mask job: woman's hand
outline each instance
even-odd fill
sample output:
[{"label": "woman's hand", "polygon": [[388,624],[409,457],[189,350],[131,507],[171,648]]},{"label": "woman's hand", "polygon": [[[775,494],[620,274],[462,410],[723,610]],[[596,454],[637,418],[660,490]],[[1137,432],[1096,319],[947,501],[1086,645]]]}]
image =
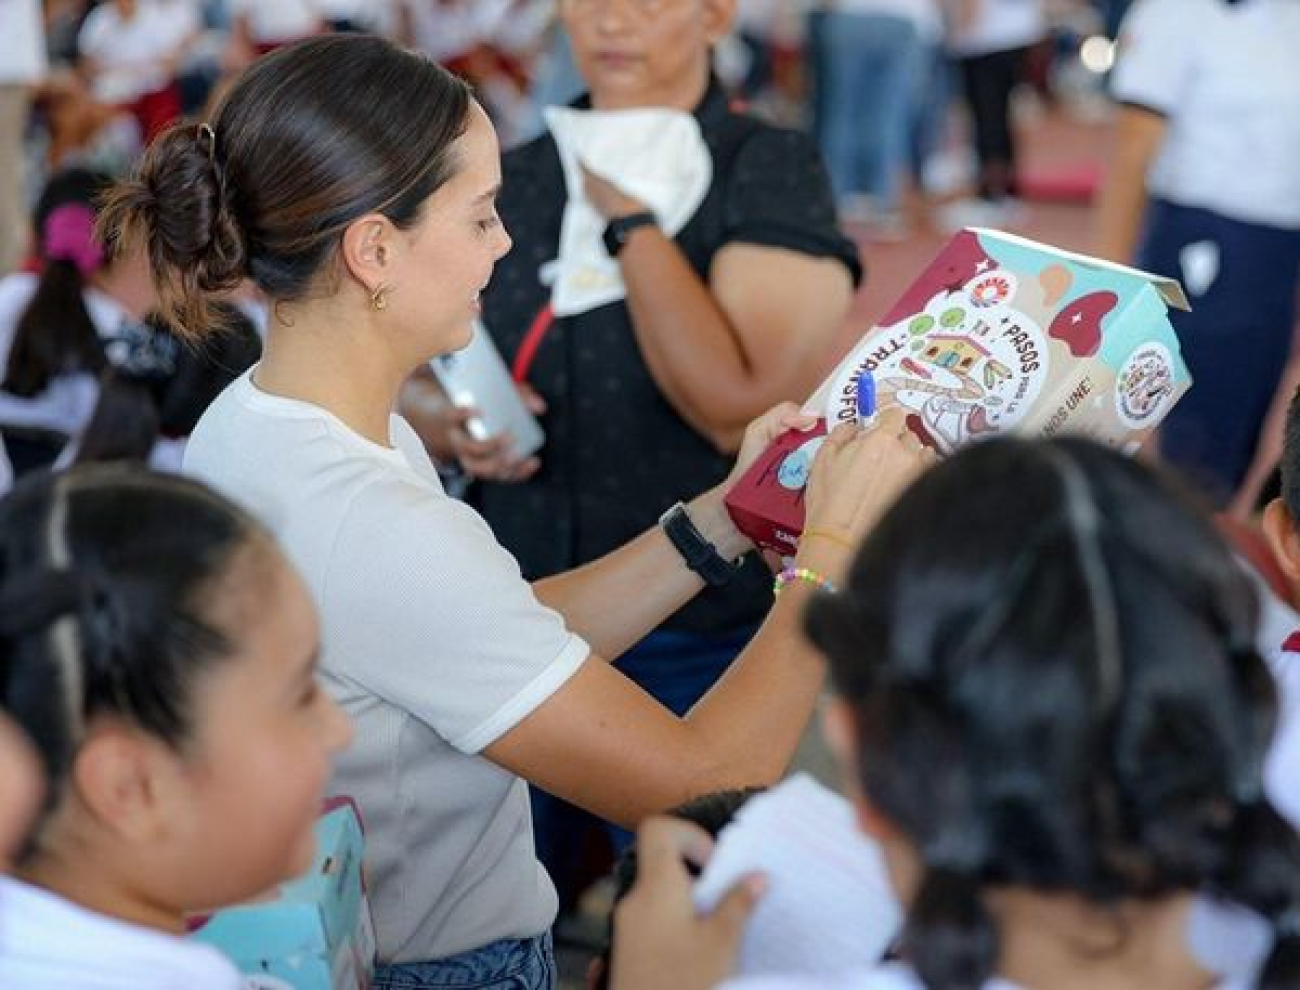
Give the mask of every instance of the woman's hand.
[{"label": "woman's hand", "polygon": [[580,165],[583,176],[585,197],[601,217],[608,221],[613,219],[647,211],[647,205],[623,192],[618,186],[592,172],[584,165]]},{"label": "woman's hand", "polygon": [[814,530],[838,535],[849,545],[855,547],[901,492],[926,468],[937,460],[934,451],[924,445],[907,426],[904,411],[895,407],[878,415],[874,423],[865,428],[849,424],[840,425],[828,436],[814,459],[807,487],[805,533]]},{"label": "woman's hand", "polygon": [[637,845],[638,877],[633,887],[615,908],[610,986],[618,990],[709,990],[733,972],[745,924],[764,890],[761,876],[751,876],[732,889],[710,915],[697,915],[691,895],[691,879],[685,867],[686,861],[701,867],[711,852],[713,843],[707,833],[691,823],[671,818],[650,818],[639,829]]},{"label": "woman's hand", "polygon": [[[435,459],[445,462],[456,461],[472,478],[516,484],[532,477],[541,466],[537,456],[521,458],[514,453],[513,439],[505,433],[479,439],[470,432],[469,423],[481,414],[472,406],[457,406],[448,401],[439,386],[433,381],[416,377],[404,386],[400,402],[402,414],[411,424]],[[545,400],[528,385],[521,384],[516,386],[527,408],[538,416],[546,410]]]}]

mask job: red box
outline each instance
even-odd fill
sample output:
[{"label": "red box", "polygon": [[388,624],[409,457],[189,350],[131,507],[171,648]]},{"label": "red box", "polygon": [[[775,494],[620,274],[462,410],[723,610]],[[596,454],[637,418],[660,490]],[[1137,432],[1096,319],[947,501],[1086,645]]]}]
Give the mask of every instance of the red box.
[{"label": "red box", "polygon": [[725,504],[736,526],[759,546],[790,556],[795,553],[805,518],[804,499],[807,476],[814,455],[827,434],[825,420],[819,420],[816,427],[807,432],[794,430],[781,435],[763,453],[726,496]]}]

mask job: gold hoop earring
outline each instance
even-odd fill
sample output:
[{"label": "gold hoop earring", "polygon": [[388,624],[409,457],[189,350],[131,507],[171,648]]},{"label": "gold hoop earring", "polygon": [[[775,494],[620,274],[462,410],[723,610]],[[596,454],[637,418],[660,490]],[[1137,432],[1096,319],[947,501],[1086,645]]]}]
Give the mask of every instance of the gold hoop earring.
[{"label": "gold hoop earring", "polygon": [[386,310],[388,305],[387,294],[390,290],[387,286],[381,283],[372,290],[370,298],[372,309],[376,311],[382,311]]}]

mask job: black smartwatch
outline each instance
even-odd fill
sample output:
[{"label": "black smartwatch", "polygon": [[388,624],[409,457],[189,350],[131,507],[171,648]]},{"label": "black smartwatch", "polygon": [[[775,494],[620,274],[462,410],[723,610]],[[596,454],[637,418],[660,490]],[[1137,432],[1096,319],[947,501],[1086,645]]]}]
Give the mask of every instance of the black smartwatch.
[{"label": "black smartwatch", "polygon": [[728,562],[718,552],[715,546],[702,535],[691,521],[684,505],[680,501],[664,513],[659,520],[660,527],[679,552],[687,566],[696,573],[710,586],[719,587],[729,583],[739,568],[741,564]]},{"label": "black smartwatch", "polygon": [[610,257],[617,257],[625,245],[633,230],[645,226],[658,226],[657,216],[651,211],[643,211],[615,218],[608,222],[603,233],[603,242],[606,250]]}]

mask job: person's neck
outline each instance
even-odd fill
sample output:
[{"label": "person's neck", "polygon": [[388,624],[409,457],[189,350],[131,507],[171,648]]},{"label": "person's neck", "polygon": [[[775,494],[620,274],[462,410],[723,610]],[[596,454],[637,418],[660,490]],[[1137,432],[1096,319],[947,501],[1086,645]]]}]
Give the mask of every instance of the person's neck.
[{"label": "person's neck", "polygon": [[96,914],[168,934],[183,935],[187,932],[186,918],[175,908],[157,903],[141,891],[129,889],[120,879],[103,871],[98,864],[105,862],[103,857],[84,855],[72,859],[55,850],[40,851],[14,871],[18,879],[45,890]]},{"label": "person's neck", "polygon": [[1145,990],[1156,985],[1212,989],[1218,980],[1199,967],[1186,949],[1185,928],[1192,895],[1183,894],[1148,903],[1126,901],[1113,910],[1104,910],[1072,896],[1039,894],[1023,890],[1005,890],[989,893],[989,904],[1000,933],[999,975],[1020,987],[1059,990]]},{"label": "person's neck", "polygon": [[253,375],[257,388],[274,395],[311,403],[333,414],[356,433],[381,446],[391,447],[390,419],[400,388],[411,369],[397,367],[393,354],[383,345],[384,335],[362,318],[344,316],[326,307],[315,308],[302,304],[286,309],[272,304],[262,358]]},{"label": "person's neck", "polygon": [[708,90],[711,78],[710,67],[706,64],[699,72],[692,73],[672,87],[666,87],[651,93],[628,95],[616,93],[604,93],[595,88],[590,91],[591,107],[596,110],[620,110],[648,108],[674,109],[689,113],[694,112],[703,100]]}]

